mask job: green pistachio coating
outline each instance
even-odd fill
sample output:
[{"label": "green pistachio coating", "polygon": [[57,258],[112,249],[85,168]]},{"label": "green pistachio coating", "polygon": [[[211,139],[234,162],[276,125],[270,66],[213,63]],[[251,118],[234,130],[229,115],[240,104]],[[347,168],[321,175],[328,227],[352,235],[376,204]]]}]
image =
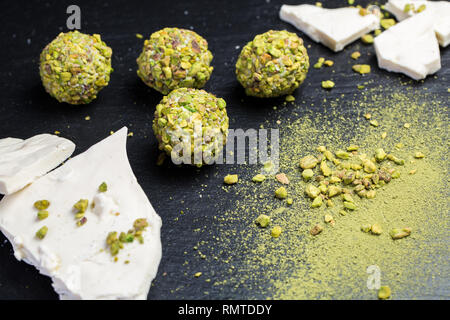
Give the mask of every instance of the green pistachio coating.
[{"label": "green pistachio coating", "polygon": [[213,58],[212,54],[208,49],[208,44],[206,40],[195,32],[188,30],[176,28],[165,28],[152,34],[148,40],[145,40],[142,52],[137,60],[138,68],[137,75],[141,78],[144,83],[162,93],[166,94],[175,89],[183,87],[194,88],[202,88],[210,78],[213,68],[210,64]]},{"label": "green pistachio coating", "polygon": [[[191,164],[201,165],[195,162],[194,154],[197,150],[195,144],[199,139],[199,134],[204,137],[200,142],[202,153],[210,152],[213,158],[219,155],[214,152],[224,145],[225,146],[228,133],[229,124],[229,120],[226,109],[226,103],[222,98],[218,98],[211,94],[203,90],[188,88],[180,88],[173,91],[168,95],[164,97],[156,107],[153,123],[153,131],[159,143],[159,149],[163,150],[170,156],[174,147],[180,143],[184,143],[188,140],[180,136],[180,134],[190,136],[190,141],[191,145],[186,147],[191,150]],[[201,126],[202,132],[195,132]],[[202,156],[202,165],[205,159]]]},{"label": "green pistachio coating", "polygon": [[236,65],[236,71],[237,79],[245,89],[246,94],[250,96],[263,97],[274,97],[291,94],[305,80],[309,67],[309,60],[306,49],[303,44],[303,40],[295,34],[285,30],[281,31],[271,30],[263,34],[258,35],[242,49]]},{"label": "green pistachio coating", "polygon": [[110,74],[113,70],[111,66],[111,62],[112,50],[103,42],[99,34],[90,35],[84,34],[74,30],[73,32],[61,33],[49,44],[44,48],[40,56],[40,74],[42,82],[46,90],[49,94],[60,102],[64,102],[75,105],[89,103],[96,98],[99,91],[107,85],[110,79]]}]

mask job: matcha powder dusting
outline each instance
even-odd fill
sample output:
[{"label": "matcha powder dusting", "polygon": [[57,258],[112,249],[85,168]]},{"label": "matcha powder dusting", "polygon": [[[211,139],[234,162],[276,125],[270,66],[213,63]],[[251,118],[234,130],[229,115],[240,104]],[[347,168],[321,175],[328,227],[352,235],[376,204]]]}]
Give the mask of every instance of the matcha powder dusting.
[{"label": "matcha powder dusting", "polygon": [[[262,171],[260,167],[245,167],[245,174],[240,173],[240,183],[234,190],[237,199],[235,208],[217,216],[208,241],[200,240],[198,248],[207,258],[221,261],[230,265],[230,273],[216,276],[214,289],[239,292],[245,288],[252,298],[305,299],[378,299],[378,288],[371,288],[368,282],[374,269],[379,270],[381,285],[390,287],[390,299],[421,298],[438,295],[445,296],[448,273],[448,191],[447,136],[448,122],[445,102],[438,101],[430,94],[417,95],[414,88],[405,87],[402,93],[387,92],[386,88],[378,87],[356,94],[343,114],[342,99],[329,100],[308,110],[303,106],[289,114],[292,119],[281,116],[280,137],[280,172],[286,174],[291,182],[285,186],[291,200],[273,198],[273,192],[282,185],[272,176],[260,183],[253,182],[251,178]],[[314,156],[318,163],[313,168],[303,169],[299,165],[306,156]],[[254,222],[260,215],[266,215],[271,221],[271,228],[261,228]],[[310,198],[304,191],[316,190],[322,201]],[[271,236],[272,225],[284,231],[276,238]],[[370,125],[367,114],[379,123],[377,127]],[[319,226],[322,232],[310,232]],[[217,203],[217,209],[220,213],[222,204]],[[308,175],[302,175],[303,170],[308,170]]]}]

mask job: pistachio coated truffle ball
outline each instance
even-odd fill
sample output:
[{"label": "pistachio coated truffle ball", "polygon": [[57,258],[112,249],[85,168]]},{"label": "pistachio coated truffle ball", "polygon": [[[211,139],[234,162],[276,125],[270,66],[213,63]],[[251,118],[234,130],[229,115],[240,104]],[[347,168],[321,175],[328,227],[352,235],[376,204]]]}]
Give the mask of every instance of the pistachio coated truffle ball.
[{"label": "pistachio coated truffle ball", "polygon": [[61,33],[50,43],[44,48],[40,56],[40,74],[42,82],[47,92],[58,101],[76,105],[81,104],[87,104],[96,98],[99,91],[107,85],[110,79],[110,74],[113,70],[111,66],[112,49],[103,42],[99,34],[90,35],[84,34],[74,30],[73,32]]},{"label": "pistachio coated truffle ball", "polygon": [[242,49],[236,65],[236,74],[238,80],[245,89],[247,95],[259,97],[275,97],[290,94],[303,82],[306,77],[309,66],[309,60],[306,49],[303,44],[303,40],[293,33],[284,30],[280,31],[271,30],[263,34],[258,35]]},{"label": "pistachio coated truffle ball", "polygon": [[144,83],[162,93],[166,94],[175,89],[183,87],[196,88],[202,88],[210,78],[213,68],[210,64],[213,57],[211,52],[208,49],[208,44],[206,40],[193,31],[176,28],[165,28],[152,34],[148,40],[145,40],[143,50],[141,54],[137,59],[138,69],[137,73]]},{"label": "pistachio coated truffle ball", "polygon": [[163,150],[173,158],[176,156],[183,159],[180,163],[191,164],[199,166],[203,164],[211,164],[221,153],[223,147],[226,143],[228,133],[229,121],[227,114],[225,101],[203,90],[188,88],[181,88],[173,91],[168,95],[163,98],[156,108],[153,124],[153,131],[159,143],[159,149]]}]

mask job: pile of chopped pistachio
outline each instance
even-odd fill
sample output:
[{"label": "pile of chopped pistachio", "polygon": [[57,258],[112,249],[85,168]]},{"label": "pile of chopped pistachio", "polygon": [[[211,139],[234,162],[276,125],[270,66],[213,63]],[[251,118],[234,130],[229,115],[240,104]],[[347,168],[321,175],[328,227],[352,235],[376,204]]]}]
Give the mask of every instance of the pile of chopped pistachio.
[{"label": "pile of chopped pistachio", "polygon": [[[212,278],[213,290],[239,294],[241,288],[247,288],[251,298],[309,299],[388,298],[420,298],[432,294],[442,280],[441,276],[424,281],[424,272],[442,272],[448,252],[442,246],[448,230],[448,220],[441,215],[447,211],[447,166],[443,155],[447,154],[446,133],[448,123],[444,111],[446,102],[437,100],[432,93],[415,94],[418,88],[404,87],[402,92],[390,92],[383,85],[357,93],[344,101],[339,98],[325,100],[320,105],[306,109],[302,101],[287,114],[279,112],[263,126],[268,128],[279,122],[281,136],[279,173],[287,177],[288,185],[273,175],[260,173],[262,168],[234,167],[229,170],[239,175],[239,183],[221,188],[234,197],[234,208],[224,211],[225,203],[218,201],[216,207],[219,212],[202,232],[194,253],[196,257],[210,263],[218,260],[229,268],[229,272],[204,275]],[[368,289],[366,268],[373,265],[381,269],[381,288],[377,290]],[[186,274],[192,272],[186,264]]]}]

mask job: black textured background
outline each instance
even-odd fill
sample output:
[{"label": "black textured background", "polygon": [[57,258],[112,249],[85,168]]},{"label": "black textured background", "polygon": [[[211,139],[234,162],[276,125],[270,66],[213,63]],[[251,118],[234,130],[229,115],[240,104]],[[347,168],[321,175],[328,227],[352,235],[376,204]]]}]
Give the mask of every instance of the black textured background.
[{"label": "black textured background", "polygon": [[[154,108],[162,96],[157,92],[145,86],[136,75],[136,59],[141,50],[143,41],[134,35],[139,32],[146,38],[153,32],[167,26],[181,27],[194,30],[207,39],[214,58],[214,72],[205,89],[227,100],[231,128],[256,128],[270,116],[273,106],[281,103],[284,99],[271,99],[263,100],[246,97],[234,76],[234,65],[241,48],[257,34],[273,29],[297,30],[278,19],[278,12],[282,2],[277,0],[177,1],[23,1],[1,1],[0,20],[2,25],[0,29],[0,138],[11,137],[26,138],[44,132],[52,133],[56,130],[77,144],[75,155],[107,136],[109,132],[127,125],[134,134],[128,141],[128,151],[131,164],[138,179],[153,205],[163,220],[162,236],[163,256],[158,273],[149,295],[149,299],[204,298],[204,290],[210,291],[210,298],[248,298],[256,295],[243,289],[236,292],[216,291],[203,281],[192,281],[192,274],[185,274],[182,265],[188,257],[183,252],[191,250],[198,240],[193,230],[210,222],[209,216],[221,213],[211,209],[216,197],[228,197],[220,189],[223,176],[229,172],[226,166],[205,167],[201,169],[169,166],[157,167],[155,163],[158,154],[157,145],[151,129]],[[113,50],[112,62],[114,69],[109,86],[100,93],[98,99],[86,106],[72,106],[60,104],[45,92],[40,82],[38,66],[39,55],[44,46],[66,29],[66,7],[71,4],[79,4],[82,14],[82,33],[100,33],[103,39]],[[337,54],[297,32],[311,46],[308,51],[312,64],[322,55],[335,60],[334,73],[330,69],[319,72],[310,72],[305,83],[294,93],[308,104],[319,105],[325,94],[330,99],[357,90],[356,85],[361,83],[361,76],[352,72],[349,54],[355,50],[372,53],[369,58],[360,59],[362,63],[371,63],[373,72],[367,77],[376,84],[382,83],[389,87],[401,86],[399,79],[408,80],[405,76],[388,73],[377,68],[372,46],[364,46],[358,41]],[[57,298],[51,287],[49,278],[39,275],[34,268],[14,258],[10,244],[0,234],[0,299],[52,299]],[[449,50],[442,50],[442,68],[435,77],[429,77],[426,81],[409,84],[425,88],[448,100]],[[327,80],[332,76],[337,86],[331,91],[318,90],[321,80]],[[322,1],[327,8],[346,5],[346,0]],[[190,259],[190,269],[205,269],[204,263],[199,259]],[[228,268],[219,264],[207,266],[218,273]],[[282,1],[290,4],[311,3],[316,1]],[[232,207],[233,198],[222,201]],[[177,221],[181,210],[185,210],[186,214]],[[357,5],[369,2],[356,0]],[[83,120],[89,114],[91,121]],[[203,191],[203,184],[210,186]],[[289,107],[285,111],[289,117]]]}]

